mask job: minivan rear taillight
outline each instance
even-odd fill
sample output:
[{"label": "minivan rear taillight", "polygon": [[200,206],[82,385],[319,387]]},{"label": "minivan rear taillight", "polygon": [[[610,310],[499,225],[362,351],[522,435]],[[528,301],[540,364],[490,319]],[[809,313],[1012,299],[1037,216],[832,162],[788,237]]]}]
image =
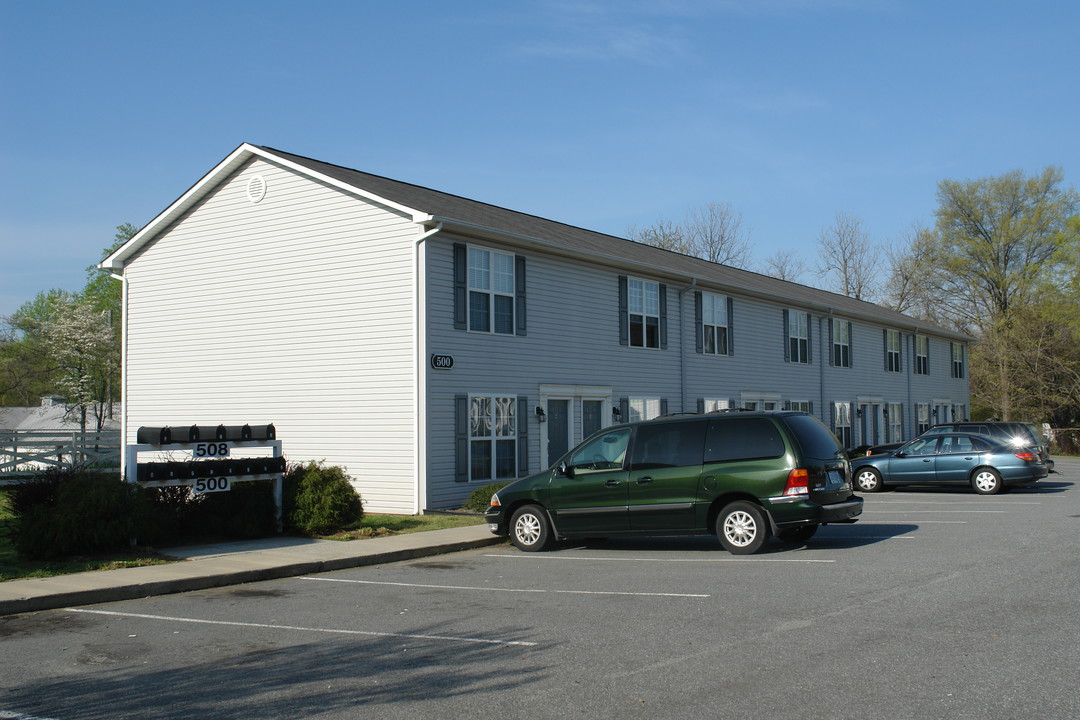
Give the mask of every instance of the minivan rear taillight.
[{"label": "minivan rear taillight", "polygon": [[1026,462],[1034,462],[1037,458],[1034,454],[1029,451],[1015,452],[1014,454],[1016,457]]},{"label": "minivan rear taillight", "polygon": [[809,471],[803,468],[798,468],[791,471],[788,476],[784,496],[788,496],[809,495]]}]

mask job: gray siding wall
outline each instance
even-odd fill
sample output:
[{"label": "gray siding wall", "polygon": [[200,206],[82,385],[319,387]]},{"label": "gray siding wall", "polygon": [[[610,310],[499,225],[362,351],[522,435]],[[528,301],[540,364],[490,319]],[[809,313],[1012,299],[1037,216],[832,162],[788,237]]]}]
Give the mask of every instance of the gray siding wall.
[{"label": "gray siding wall", "polygon": [[[260,160],[240,170],[153,242],[128,267],[127,441],[133,444],[137,427],[144,425],[275,423],[286,457],[292,461],[321,460],[347,467],[369,511],[410,513],[415,510],[413,368],[413,248],[417,227],[398,213]],[[265,198],[255,205],[247,197],[248,180],[258,174],[268,182]]]},{"label": "gray siding wall", "polygon": [[[668,412],[696,412],[700,400],[725,398],[738,407],[745,396],[772,393],[782,401],[811,401],[815,415],[831,426],[833,402],[852,403],[852,446],[876,438],[864,437],[863,422],[855,413],[861,401],[877,404],[880,443],[887,439],[881,407],[902,402],[904,438],[915,435],[915,403],[943,400],[968,406],[968,380],[951,379],[949,341],[931,337],[929,376],[912,376],[910,328],[903,331],[903,372],[885,372],[884,326],[852,320],[851,367],[832,367],[827,315],[812,311],[812,363],[801,364],[785,362],[783,310],[799,308],[783,301],[733,296],[733,354],[729,356],[696,353],[694,291],[686,283],[479,241],[473,245],[527,256],[527,336],[467,332],[453,329],[453,242],[470,242],[443,234],[429,241],[427,271],[429,352],[454,356],[454,369],[428,373],[428,507],[454,507],[475,487],[488,481],[455,482],[455,395],[529,396],[528,413],[517,421],[527,423],[530,472],[546,467],[543,428],[532,412],[541,402],[542,385],[610,386],[613,403],[627,397],[658,397],[666,400]],[[619,344],[618,275],[628,275],[667,284],[668,348],[664,350],[625,347]],[[574,406],[574,441],[581,440],[580,399]],[[685,362],[685,403],[680,369]]]}]

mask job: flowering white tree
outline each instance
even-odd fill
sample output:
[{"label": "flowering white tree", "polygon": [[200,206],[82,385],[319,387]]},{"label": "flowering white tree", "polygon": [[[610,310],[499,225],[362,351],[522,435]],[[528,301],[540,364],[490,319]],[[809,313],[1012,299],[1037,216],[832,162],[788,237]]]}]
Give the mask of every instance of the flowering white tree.
[{"label": "flowering white tree", "polygon": [[100,429],[108,415],[112,380],[120,365],[119,347],[116,341],[116,332],[110,321],[110,317],[85,300],[67,295],[55,296],[52,315],[40,328],[41,347],[55,367],[58,389],[66,396],[68,408],[78,412],[81,429],[85,432],[90,414],[95,418],[95,429]]}]

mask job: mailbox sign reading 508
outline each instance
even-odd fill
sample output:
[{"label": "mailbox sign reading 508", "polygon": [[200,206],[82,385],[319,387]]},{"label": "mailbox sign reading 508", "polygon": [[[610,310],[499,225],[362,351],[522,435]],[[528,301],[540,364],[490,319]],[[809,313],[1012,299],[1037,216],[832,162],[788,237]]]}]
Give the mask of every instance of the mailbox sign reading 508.
[{"label": "mailbox sign reading 508", "polygon": [[203,458],[226,457],[229,455],[229,444],[225,442],[218,442],[214,443],[199,443],[194,445],[192,452],[194,458]]}]

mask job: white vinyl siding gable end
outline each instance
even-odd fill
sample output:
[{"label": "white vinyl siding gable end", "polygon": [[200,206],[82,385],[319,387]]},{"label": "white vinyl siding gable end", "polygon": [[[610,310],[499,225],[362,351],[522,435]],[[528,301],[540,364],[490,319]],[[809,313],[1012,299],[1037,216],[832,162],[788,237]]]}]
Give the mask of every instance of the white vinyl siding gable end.
[{"label": "white vinyl siding gable end", "polygon": [[[273,423],[289,460],[323,460],[346,467],[370,512],[415,512],[413,360],[413,265],[417,227],[400,213],[258,159],[225,181],[131,260],[125,270],[128,285],[127,430],[129,443],[139,425]],[[247,198],[248,181],[257,174],[265,180],[265,196],[256,205]]]}]

